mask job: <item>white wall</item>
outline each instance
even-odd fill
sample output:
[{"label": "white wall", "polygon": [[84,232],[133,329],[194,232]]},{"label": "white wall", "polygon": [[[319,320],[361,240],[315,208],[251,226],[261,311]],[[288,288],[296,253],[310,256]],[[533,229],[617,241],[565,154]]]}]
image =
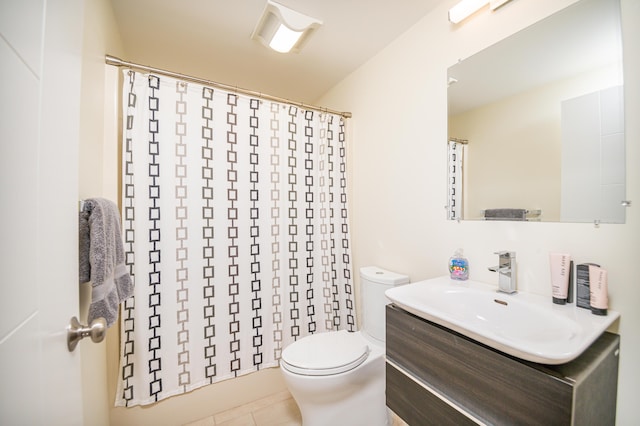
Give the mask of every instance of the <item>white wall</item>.
[{"label": "white wall", "polygon": [[[595,227],[591,224],[492,222],[452,222],[446,220],[446,151],[447,127],[446,70],[453,63],[474,53],[574,2],[574,0],[514,0],[495,12],[482,11],[461,25],[453,26],[447,20],[447,10],[457,2],[449,0],[325,95],[317,104],[353,112],[353,118],[349,121],[351,184],[350,194],[353,247],[355,267],[374,265],[409,274],[414,281],[446,274],[447,259],[457,247],[463,247],[470,261],[471,278],[495,284],[498,278],[486,269],[497,261],[493,252],[507,249],[517,252],[520,290],[550,295],[548,252],[555,250],[571,252],[577,262],[596,261],[609,270],[611,308],[621,312],[622,318],[614,328],[621,334],[621,345],[618,404],[618,425],[637,424],[637,388],[640,381],[640,279],[634,267],[640,257],[640,207],[628,208],[626,224]],[[627,199],[640,201],[640,122],[632,118],[640,115],[640,4],[636,0],[622,0],[626,88],[625,92],[627,151]]]},{"label": "white wall", "polygon": [[[123,46],[109,0],[91,0],[85,2],[84,16],[83,55],[81,93],[81,118],[78,173],[79,177],[78,190],[80,199],[102,197],[117,201],[117,145],[105,143],[104,131],[108,130],[105,125],[105,101],[116,93],[113,88],[105,86],[105,61],[104,57],[106,53],[117,55],[123,53]],[[97,344],[86,339],[79,344],[82,361],[82,374],[84,421],[86,425],[99,426],[109,424],[109,406],[112,396],[108,394],[107,365],[107,341]],[[85,325],[90,299],[90,284],[85,284],[80,287],[80,320]],[[107,340],[115,340],[117,349],[117,327],[108,330]]]}]

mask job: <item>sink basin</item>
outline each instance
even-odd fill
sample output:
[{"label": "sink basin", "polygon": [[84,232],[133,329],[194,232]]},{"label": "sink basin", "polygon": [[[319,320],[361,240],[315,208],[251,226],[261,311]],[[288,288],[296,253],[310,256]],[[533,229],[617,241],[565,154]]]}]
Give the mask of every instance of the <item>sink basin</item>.
[{"label": "sink basin", "polygon": [[475,281],[455,281],[445,276],[392,288],[386,291],[386,296],[398,307],[417,316],[443,326],[507,354],[529,361],[546,364],[563,364],[576,358],[585,350],[619,317],[619,313],[609,310],[607,316],[593,315],[590,310],[579,308],[574,304],[558,305],[552,303],[551,298],[521,292],[511,295],[497,292],[496,287]]}]

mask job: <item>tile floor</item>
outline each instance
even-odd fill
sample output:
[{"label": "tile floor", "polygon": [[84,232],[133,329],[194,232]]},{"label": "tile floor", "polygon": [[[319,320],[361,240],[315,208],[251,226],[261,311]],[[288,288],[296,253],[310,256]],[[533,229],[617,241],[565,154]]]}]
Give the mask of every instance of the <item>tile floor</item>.
[{"label": "tile floor", "polygon": [[[302,426],[300,413],[296,403],[287,390],[259,400],[222,412],[213,415],[185,425],[183,426],[293,426]],[[393,426],[409,426],[394,414],[393,422]]]}]

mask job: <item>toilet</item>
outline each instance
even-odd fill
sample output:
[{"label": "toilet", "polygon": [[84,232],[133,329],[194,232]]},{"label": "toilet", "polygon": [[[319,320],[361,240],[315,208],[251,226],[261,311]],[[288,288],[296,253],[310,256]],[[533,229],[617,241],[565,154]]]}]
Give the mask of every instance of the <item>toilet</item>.
[{"label": "toilet", "polygon": [[319,333],[305,337],[289,345],[283,350],[280,362],[281,370],[289,390],[299,407],[302,417],[303,426],[349,425],[354,426],[381,426],[390,424],[390,418],[386,407],[385,390],[385,305],[389,303],[384,294],[388,288],[409,282],[409,277],[375,267],[362,267],[360,271],[362,298],[362,330],[357,332],[337,331]]}]

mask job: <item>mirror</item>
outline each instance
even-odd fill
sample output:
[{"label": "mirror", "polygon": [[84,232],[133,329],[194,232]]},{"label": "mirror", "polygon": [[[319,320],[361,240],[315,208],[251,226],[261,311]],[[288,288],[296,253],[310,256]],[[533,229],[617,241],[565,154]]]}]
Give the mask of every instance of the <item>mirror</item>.
[{"label": "mirror", "polygon": [[582,0],[450,67],[448,73],[449,195],[449,218],[471,220],[533,220],[561,222],[625,223],[625,150],[620,0]]}]

